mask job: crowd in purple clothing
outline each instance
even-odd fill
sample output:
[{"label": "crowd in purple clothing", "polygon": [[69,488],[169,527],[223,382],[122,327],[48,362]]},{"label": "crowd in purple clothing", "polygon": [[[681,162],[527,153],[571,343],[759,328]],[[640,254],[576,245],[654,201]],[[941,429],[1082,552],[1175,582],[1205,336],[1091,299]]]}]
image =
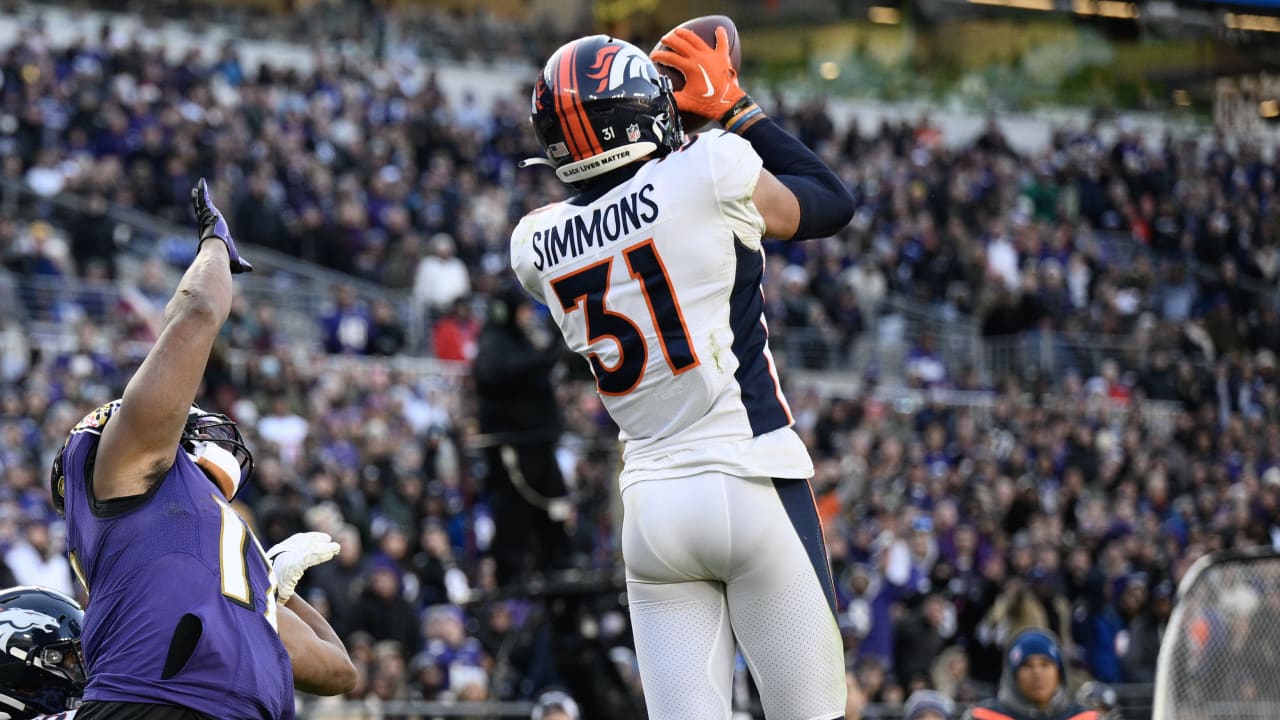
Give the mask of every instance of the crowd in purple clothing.
[{"label": "crowd in purple clothing", "polygon": [[[1215,140],[1143,136],[1121,123],[1113,134],[1098,126],[1055,132],[1050,145],[1033,154],[1012,151],[996,121],[967,145],[947,146],[930,120],[837,128],[822,103],[788,105],[777,99],[770,106],[796,134],[827,157],[852,189],[860,209],[851,225],[830,241],[775,247],[770,272],[775,334],[802,366],[836,365],[879,314],[886,294],[922,301],[945,316],[972,317],[988,338],[1039,332],[1055,340],[1045,346],[1085,373],[1098,368],[1069,354],[1088,337],[1146,347],[1155,336],[1210,362],[1235,350],[1277,347],[1280,331],[1274,298],[1280,275],[1280,212],[1275,205],[1276,167],[1258,148]],[[485,108],[472,97],[450,100],[432,74],[401,61],[321,55],[314,72],[243,66],[233,45],[203,56],[196,50],[174,63],[107,29],[70,47],[52,47],[36,30],[3,51],[0,70],[9,80],[0,92],[2,170],[43,194],[70,193],[85,199],[91,216],[109,207],[131,208],[186,223],[188,187],[201,174],[226,201],[244,242],[272,248],[408,293],[428,315],[441,314],[506,266],[505,238],[514,219],[564,193],[550,173],[516,170],[515,161],[538,153],[519,95]],[[7,250],[9,266],[38,274],[114,272],[118,239],[88,217],[69,222],[69,257],[59,265],[31,244]]]},{"label": "crowd in purple clothing", "polygon": [[[973,408],[945,402],[936,392],[924,406],[908,410],[869,394],[841,398],[793,389],[793,411],[818,465],[815,487],[823,510],[850,664],[869,700],[893,704],[917,686],[936,687],[963,699],[980,695],[994,683],[1001,643],[1025,625],[1045,625],[1060,632],[1074,667],[1111,682],[1150,682],[1156,646],[1179,578],[1192,560],[1213,549],[1272,543],[1280,523],[1280,407],[1273,369],[1259,373],[1264,391],[1245,409],[1210,384],[1182,411],[1168,434],[1154,428],[1134,402],[1128,411],[1096,381],[1027,387],[1010,380]],[[489,542],[494,531],[465,376],[417,376],[369,366],[341,366],[321,357],[302,361],[284,345],[261,345],[238,383],[223,362],[244,342],[234,321],[210,368],[206,401],[238,419],[258,460],[254,481],[242,497],[265,544],[306,528],[329,531],[344,547],[337,560],[312,571],[301,588],[351,643],[366,674],[356,697],[487,697],[501,643],[538,616],[535,604],[517,600],[458,608],[471,591],[495,589]],[[0,392],[1,531],[14,580],[72,588],[70,575],[58,552],[58,528],[46,506],[45,468],[67,429],[82,414],[116,394],[134,360],[108,341],[122,328],[84,325],[71,352],[44,355],[7,378]],[[618,562],[608,505],[614,465],[606,447],[614,435],[588,382],[565,382],[560,389],[567,428],[560,459],[574,486],[573,559],[577,567],[607,569]],[[556,680],[532,635],[507,656],[517,665],[501,691],[515,696]],[[600,608],[599,626],[620,649],[626,646],[625,618],[618,608]]]},{"label": "crowd in purple clothing", "polygon": [[[874,374],[856,393],[789,388],[797,423],[813,454],[851,672],[867,701],[893,705],[920,686],[972,700],[993,688],[1002,643],[1026,625],[1050,626],[1062,637],[1073,668],[1108,682],[1148,682],[1177,581],[1194,559],[1217,548],[1275,543],[1280,531],[1280,409],[1275,352],[1280,348],[1280,225],[1274,161],[1250,147],[1119,132],[1110,143],[1098,127],[1056,132],[1051,146],[1030,155],[1011,150],[995,121],[972,143],[949,148],[928,120],[869,128],[837,128],[821,104],[773,105],[775,113],[837,168],[860,204],[854,222],[834,239],[769,247],[768,310],[775,343],[791,369],[841,363],[881,320],[886,296],[905,297],[943,318],[970,318],[987,339],[1020,334],[1060,372],[987,376],[944,355],[927,327],[905,365],[908,382],[927,390],[921,407],[888,401]],[[187,190],[198,175],[209,177],[241,243],[273,248],[395,290],[431,318],[429,354],[459,363],[457,374],[423,375],[379,365],[348,365],[292,346],[274,311],[239,300],[210,366],[204,400],[239,421],[259,462],[244,499],[265,545],[303,529],[325,529],[343,545],[338,559],[311,572],[301,588],[347,640],[362,672],[354,697],[475,699],[525,696],[559,679],[537,632],[537,604],[519,600],[464,606],[470,591],[494,589],[491,519],[466,367],[513,219],[564,194],[550,173],[516,171],[514,161],[537,153],[522,97],[490,107],[447,100],[430,77],[366,60],[335,60],[311,74],[241,66],[234,49],[173,63],[109,34],[55,49],[34,32],[0,53],[0,170],[45,196],[76,194],[89,210],[72,218],[0,220],[0,293],[23,315],[22,279],[43,274],[127,287],[122,306],[84,295],[73,341],[59,351],[23,353],[0,327],[0,537],[14,580],[72,588],[43,486],[52,454],[79,416],[117,395],[137,359],[122,340],[148,340],[148,320],[167,293],[163,273],[125,278],[117,268],[121,239],[96,220],[110,208],[132,208],[188,225]],[[566,360],[575,379],[558,385],[567,429],[558,458],[573,488],[572,554],[578,567],[608,569],[618,564],[610,507],[615,433],[576,360]],[[324,350],[335,355],[395,355],[409,347],[399,309],[341,288],[319,325]],[[625,676],[634,678],[623,611],[601,606],[592,621]],[[1107,352],[1081,354],[1079,339],[1106,338]],[[1145,410],[1148,398],[1172,403],[1164,420]],[[944,394],[971,390],[963,404]]]}]

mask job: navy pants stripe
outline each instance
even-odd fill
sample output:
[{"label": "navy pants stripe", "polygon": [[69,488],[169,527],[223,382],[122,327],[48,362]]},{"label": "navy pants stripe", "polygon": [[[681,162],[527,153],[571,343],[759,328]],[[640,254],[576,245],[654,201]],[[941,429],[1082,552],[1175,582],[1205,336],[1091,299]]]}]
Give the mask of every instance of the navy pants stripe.
[{"label": "navy pants stripe", "polygon": [[820,520],[810,484],[807,479],[786,479],[774,478],[773,482],[789,518],[800,538],[822,587],[833,615],[838,617],[833,580],[828,559]]}]

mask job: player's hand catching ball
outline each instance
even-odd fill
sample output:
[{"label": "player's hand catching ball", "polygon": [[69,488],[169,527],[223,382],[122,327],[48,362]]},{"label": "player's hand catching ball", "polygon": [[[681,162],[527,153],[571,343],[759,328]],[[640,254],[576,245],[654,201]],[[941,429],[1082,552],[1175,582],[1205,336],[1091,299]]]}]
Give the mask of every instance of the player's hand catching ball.
[{"label": "player's hand catching ball", "polygon": [[239,254],[224,217],[210,199],[206,181],[202,177],[191,191],[192,205],[199,223],[200,233],[198,245],[211,238],[216,238],[226,245],[230,259],[230,271],[234,274],[252,271],[252,265]]},{"label": "player's hand catching ball", "polygon": [[660,48],[650,54],[654,62],[676,68],[685,78],[685,85],[674,94],[678,110],[712,120],[719,120],[746,95],[738,83],[738,73],[731,62],[728,33],[722,25],[715,30],[716,45],[712,47],[692,30],[679,26],[662,38]]},{"label": "player's hand catching ball", "polygon": [[340,546],[325,532],[305,532],[295,534],[277,544],[267,551],[267,556],[277,583],[277,599],[283,605],[292,597],[295,588],[307,569],[332,559],[340,552]]}]

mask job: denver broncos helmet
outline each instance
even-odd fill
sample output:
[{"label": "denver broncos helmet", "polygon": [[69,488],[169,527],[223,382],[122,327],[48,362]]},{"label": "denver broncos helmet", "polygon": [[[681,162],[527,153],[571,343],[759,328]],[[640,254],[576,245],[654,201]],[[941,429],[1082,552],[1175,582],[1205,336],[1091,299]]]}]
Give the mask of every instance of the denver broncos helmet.
[{"label": "denver broncos helmet", "polygon": [[548,61],[534,84],[531,121],[547,157],[525,160],[520,167],[541,163],[553,167],[561,180],[575,186],[656,151],[661,156],[677,148],[685,141],[669,79],[661,75],[645,53],[630,43],[602,34],[575,39],[559,48]]},{"label": "denver broncos helmet", "polygon": [[84,613],[74,600],[56,591],[32,586],[20,586],[0,591],[0,717],[22,720],[44,714],[54,714],[73,709],[79,705],[86,678],[80,642]]}]

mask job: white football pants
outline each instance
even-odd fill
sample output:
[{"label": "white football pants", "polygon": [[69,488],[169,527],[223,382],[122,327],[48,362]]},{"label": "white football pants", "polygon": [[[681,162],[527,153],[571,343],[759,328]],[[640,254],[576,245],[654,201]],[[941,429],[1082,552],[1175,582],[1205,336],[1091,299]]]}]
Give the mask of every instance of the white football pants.
[{"label": "white football pants", "polygon": [[645,698],[650,720],[727,720],[731,714],[731,686],[737,643],[760,690],[767,720],[831,720],[844,717],[846,691],[842,642],[835,618],[834,589],[813,497],[808,480],[746,479],[715,472],[677,479],[641,481],[623,490],[624,517],[622,537],[630,611]]}]

